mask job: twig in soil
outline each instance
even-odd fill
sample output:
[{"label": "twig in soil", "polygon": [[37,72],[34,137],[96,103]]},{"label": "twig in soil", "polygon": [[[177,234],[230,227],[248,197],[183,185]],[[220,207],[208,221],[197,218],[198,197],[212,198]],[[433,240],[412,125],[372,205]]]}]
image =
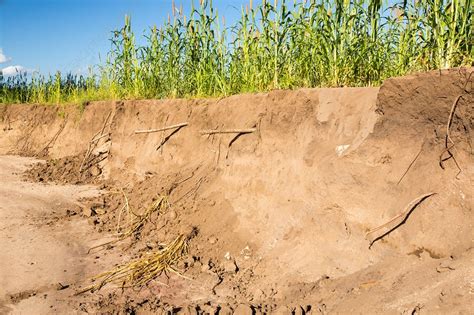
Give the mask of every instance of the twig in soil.
[{"label": "twig in soil", "polygon": [[375,232],[383,228],[395,223],[397,220],[402,219],[401,221],[392,228],[391,228],[386,232],[372,240],[369,245],[369,250],[375,242],[381,239],[389,234],[399,227],[406,223],[407,220],[411,214],[423,201],[432,196],[436,194],[435,192],[430,192],[432,193],[424,194],[411,201],[407,206],[403,212],[380,226],[369,231],[366,235],[366,237]]},{"label": "twig in soil", "polygon": [[418,158],[421,154],[423,150],[424,142],[425,142],[424,140],[419,151],[415,157],[409,165],[408,167],[401,177],[397,183],[398,186],[409,171],[411,168],[415,163]]},{"label": "twig in soil", "polygon": [[218,130],[204,130],[200,131],[201,135],[205,135],[222,134],[233,134],[231,133],[243,134],[252,133],[256,131],[258,129],[254,128],[250,128],[248,129],[238,129]]},{"label": "twig in soil", "polygon": [[194,192],[195,194],[198,191],[201,185],[205,178],[206,177],[201,177],[197,182],[197,184],[187,192],[177,199],[174,203],[177,203],[188,196],[189,195]]},{"label": "twig in soil", "polygon": [[167,192],[167,195],[170,196],[171,196],[172,193],[178,186],[187,181],[193,177],[194,177],[195,172],[199,167],[192,171],[191,175],[177,182],[174,182],[170,187]]},{"label": "twig in soil", "polygon": [[180,128],[184,127],[188,125],[188,122],[184,122],[186,123],[182,123],[174,125],[168,126],[161,128],[157,129],[139,130],[135,130],[135,134],[153,133],[163,131]]}]

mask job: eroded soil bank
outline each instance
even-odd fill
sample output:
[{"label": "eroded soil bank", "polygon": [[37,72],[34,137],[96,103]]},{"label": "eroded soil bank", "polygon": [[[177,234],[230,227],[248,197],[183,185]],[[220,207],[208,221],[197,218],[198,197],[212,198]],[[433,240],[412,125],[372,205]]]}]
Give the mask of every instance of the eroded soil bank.
[{"label": "eroded soil bank", "polygon": [[[9,201],[1,214],[7,221],[14,220],[23,200],[2,188],[12,186],[23,192],[27,184],[44,189],[71,189],[80,184],[97,184],[102,190],[101,195],[75,201],[81,209],[69,219],[76,224],[88,221],[87,227],[54,227],[84,240],[81,246],[92,246],[87,240],[94,233],[108,240],[120,227],[125,203],[137,213],[142,213],[158,198],[166,197],[170,205],[164,213],[156,212],[132,237],[90,253],[82,248],[76,256],[67,248],[47,256],[52,260],[71,254],[72,259],[83,259],[85,266],[67,281],[71,285],[53,305],[65,305],[77,312],[102,313],[141,313],[162,311],[205,314],[252,313],[300,314],[319,313],[469,313],[474,307],[474,213],[474,160],[473,149],[474,107],[471,68],[449,70],[387,80],[381,88],[306,89],[234,96],[225,99],[99,102],[88,104],[82,114],[72,108],[14,105],[1,107],[0,153],[40,157],[48,161],[32,167],[22,178],[37,183],[21,183],[3,175],[1,197]],[[73,296],[74,292],[90,284],[88,279],[97,268],[87,269],[93,259],[106,270],[128,259],[141,257],[182,235],[190,235],[189,254],[176,266],[180,273],[164,275],[140,288],[120,290],[107,286],[96,292]],[[33,232],[26,231],[10,236],[2,232],[2,244],[15,240],[28,245]],[[11,310],[16,292],[30,289],[22,286],[3,292],[3,308]],[[20,252],[5,252],[9,259],[18,259]],[[44,212],[63,211],[49,203]],[[22,215],[18,222],[29,224],[33,219]],[[54,285],[57,280],[52,278],[40,286]],[[42,274],[57,273],[61,265]],[[48,241],[37,238],[40,247]],[[164,127],[171,127],[164,131],[149,132]]]}]

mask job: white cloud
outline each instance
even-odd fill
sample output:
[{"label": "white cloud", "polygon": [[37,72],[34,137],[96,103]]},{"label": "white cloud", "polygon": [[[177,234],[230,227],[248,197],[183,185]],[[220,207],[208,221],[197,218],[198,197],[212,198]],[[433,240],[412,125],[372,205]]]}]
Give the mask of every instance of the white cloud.
[{"label": "white cloud", "polygon": [[13,76],[21,73],[25,73],[28,72],[28,69],[24,68],[23,66],[17,65],[15,66],[9,66],[5,68],[1,69],[3,76]]},{"label": "white cloud", "polygon": [[5,63],[11,60],[11,58],[9,58],[3,54],[3,51],[1,47],[0,49],[0,64],[3,63]]}]

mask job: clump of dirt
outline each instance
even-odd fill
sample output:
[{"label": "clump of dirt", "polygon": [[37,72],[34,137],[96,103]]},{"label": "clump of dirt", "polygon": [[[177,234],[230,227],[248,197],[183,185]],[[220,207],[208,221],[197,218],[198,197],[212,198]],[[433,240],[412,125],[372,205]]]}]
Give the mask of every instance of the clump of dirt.
[{"label": "clump of dirt", "polygon": [[60,184],[86,184],[97,183],[100,181],[100,177],[102,170],[95,159],[90,160],[87,164],[83,164],[83,155],[77,155],[54,159],[49,159],[44,162],[37,163],[24,173],[24,178],[36,182],[52,182]]}]

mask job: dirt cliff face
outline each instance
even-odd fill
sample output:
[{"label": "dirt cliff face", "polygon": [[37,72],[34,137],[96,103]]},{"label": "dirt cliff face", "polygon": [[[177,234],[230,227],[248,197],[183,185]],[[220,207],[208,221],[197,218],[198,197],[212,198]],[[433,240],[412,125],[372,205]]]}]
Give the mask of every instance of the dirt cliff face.
[{"label": "dirt cliff face", "polygon": [[72,306],[80,302],[82,311],[130,309],[140,311],[163,309],[206,312],[270,312],[335,313],[362,312],[378,313],[467,311],[472,308],[473,271],[469,263],[473,258],[473,194],[474,172],[472,134],[474,109],[471,68],[434,72],[387,80],[381,88],[306,89],[234,96],[222,99],[100,102],[89,104],[82,114],[71,108],[61,109],[41,106],[9,105],[2,112],[0,152],[48,157],[48,161],[32,168],[27,174],[30,179],[63,183],[100,183],[110,191],[99,198],[82,201],[94,227],[104,233],[114,233],[124,202],[140,213],[159,196],[167,196],[170,210],[154,217],[132,239],[109,246],[106,251],[125,251],[134,258],[189,231],[198,231],[190,242],[189,256],[182,261],[179,269],[185,277],[171,276],[167,288],[153,281],[139,291],[102,289],[110,294],[106,298],[89,293],[71,301]]}]

